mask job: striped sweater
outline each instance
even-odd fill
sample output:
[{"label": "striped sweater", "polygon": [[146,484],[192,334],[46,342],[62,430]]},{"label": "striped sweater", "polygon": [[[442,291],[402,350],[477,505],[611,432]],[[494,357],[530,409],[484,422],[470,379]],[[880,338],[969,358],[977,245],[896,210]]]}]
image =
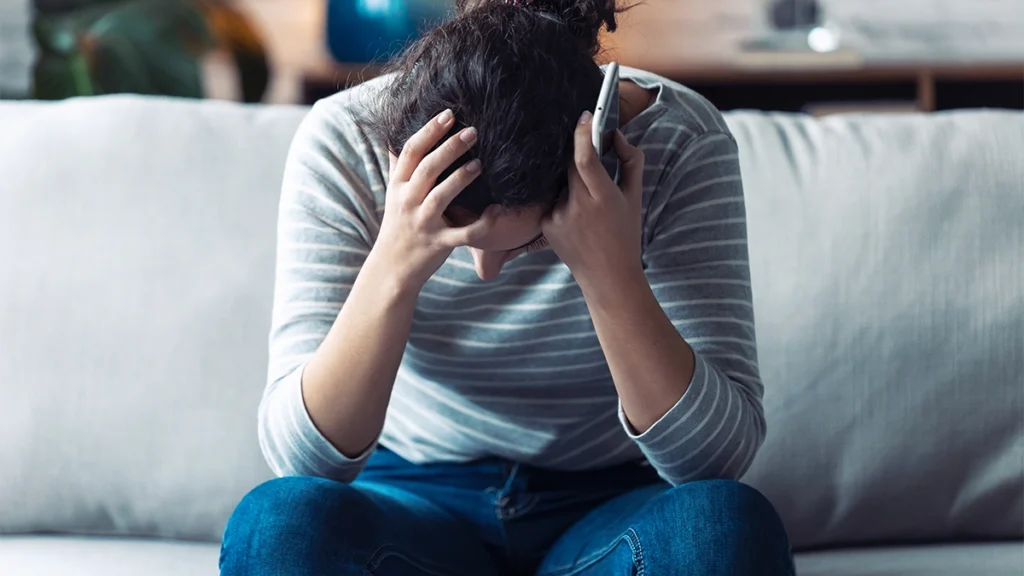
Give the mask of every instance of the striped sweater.
[{"label": "striped sweater", "polygon": [[[643,434],[636,434],[621,413],[616,391],[582,294],[568,269],[550,249],[520,256],[506,265],[497,279],[486,283],[476,276],[468,249],[457,249],[422,289],[379,443],[412,462],[468,461],[491,455],[558,470],[594,469],[645,458],[671,484],[712,477],[739,478],[749,466],[765,435],[747,254],[744,201],[736,144],[719,112],[695,92],[650,73],[623,67],[621,76],[657,93],[654,103],[623,127],[626,138],[645,152],[642,260],[648,280],[665,313],[696,353],[696,368],[689,387],[677,404]],[[369,102],[383,80],[377,79],[318,102],[303,122],[289,152],[280,202],[277,266],[268,380],[258,417],[261,449],[277,475],[311,475],[349,481],[358,474],[372,449],[354,459],[341,454],[314,426],[301,399],[302,369],[328,332],[378,234],[383,213],[388,161],[387,151],[369,141],[352,110]]]}]

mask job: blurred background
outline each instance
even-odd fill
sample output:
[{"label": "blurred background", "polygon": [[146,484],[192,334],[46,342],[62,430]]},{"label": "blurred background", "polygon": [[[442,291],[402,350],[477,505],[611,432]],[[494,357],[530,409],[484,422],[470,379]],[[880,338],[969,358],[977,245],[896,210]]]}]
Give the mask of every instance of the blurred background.
[{"label": "blurred background", "polygon": [[[657,72],[697,89],[724,110],[739,108],[799,111],[820,114],[853,110],[885,111],[934,110],[974,107],[1024,108],[1024,0],[648,0],[622,17],[622,29],[606,38],[604,59]],[[305,104],[374,75],[382,63],[422,29],[446,17],[452,2],[445,0],[0,0],[0,98],[58,98],[120,92]]]}]

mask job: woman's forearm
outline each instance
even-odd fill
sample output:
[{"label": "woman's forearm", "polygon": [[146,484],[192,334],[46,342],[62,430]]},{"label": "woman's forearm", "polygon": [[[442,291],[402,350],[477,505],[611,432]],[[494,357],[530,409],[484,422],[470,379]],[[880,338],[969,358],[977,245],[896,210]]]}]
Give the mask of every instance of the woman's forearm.
[{"label": "woman's forearm", "polygon": [[672,408],[685,393],[694,372],[694,358],[692,350],[666,316],[642,272],[632,275],[609,276],[600,282],[581,284],[604,353],[625,414],[637,433],[643,433]]},{"label": "woman's forearm", "polygon": [[409,335],[416,301],[420,287],[400,277],[377,250],[372,250],[366,259],[340,312],[326,337],[305,367],[302,377],[302,396],[311,419],[319,431],[345,456],[353,458],[365,451],[374,441],[381,431],[394,382]]}]

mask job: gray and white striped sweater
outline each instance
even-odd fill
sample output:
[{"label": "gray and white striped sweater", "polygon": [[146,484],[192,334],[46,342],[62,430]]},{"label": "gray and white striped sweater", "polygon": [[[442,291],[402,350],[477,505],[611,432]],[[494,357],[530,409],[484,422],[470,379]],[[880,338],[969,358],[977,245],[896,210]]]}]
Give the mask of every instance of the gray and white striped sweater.
[{"label": "gray and white striped sweater", "polygon": [[[765,434],[755,340],[747,255],[744,201],[736,144],[719,112],[693,91],[649,73],[623,67],[621,76],[658,93],[654,103],[625,126],[624,135],[645,152],[643,262],[651,287],[669,318],[696,353],[696,370],[690,386],[677,405],[643,434],[635,435],[619,411],[616,392],[581,291],[568,270],[551,250],[523,255],[507,264],[496,281],[483,282],[475,275],[468,250],[458,248],[423,288],[379,443],[412,462],[467,461],[491,455],[556,470],[596,469],[644,457],[671,483],[714,477],[738,478],[749,466]],[[364,105],[384,79],[375,80],[318,102],[300,127],[288,157],[280,204],[277,267],[268,381],[259,412],[259,437],[266,460],[277,475],[312,475],[349,481],[359,473],[370,451],[355,459],[346,458],[318,432],[305,409],[300,388],[302,370],[331,327],[379,231],[383,213],[388,153],[370,144],[355,119],[352,107]]]}]

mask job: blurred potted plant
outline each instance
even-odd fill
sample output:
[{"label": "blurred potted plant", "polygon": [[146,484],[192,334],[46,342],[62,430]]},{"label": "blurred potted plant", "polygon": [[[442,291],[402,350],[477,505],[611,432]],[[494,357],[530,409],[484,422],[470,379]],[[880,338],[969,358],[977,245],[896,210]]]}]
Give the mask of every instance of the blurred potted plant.
[{"label": "blurred potted plant", "polygon": [[260,102],[268,84],[269,72],[266,53],[260,38],[246,16],[223,0],[40,0],[33,31],[40,50],[34,72],[34,97],[41,99],[61,99],[74,96],[127,93],[199,98],[203,96],[201,59],[213,51],[224,51],[232,57],[238,74],[243,101]]}]

